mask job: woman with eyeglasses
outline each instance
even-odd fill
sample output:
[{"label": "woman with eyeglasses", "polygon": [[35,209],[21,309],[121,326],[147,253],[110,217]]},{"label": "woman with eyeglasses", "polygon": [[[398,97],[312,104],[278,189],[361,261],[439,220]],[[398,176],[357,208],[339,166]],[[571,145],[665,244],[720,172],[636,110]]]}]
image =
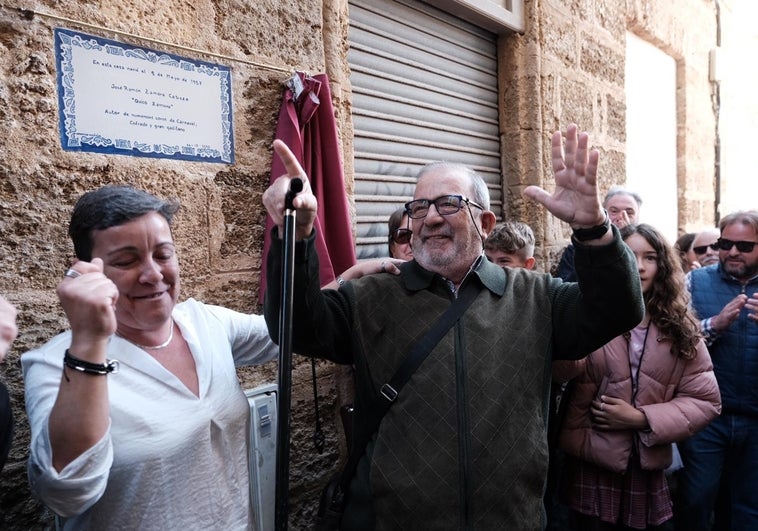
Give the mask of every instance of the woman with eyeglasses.
[{"label": "woman with eyeglasses", "polygon": [[568,403],[559,443],[566,456],[562,494],[571,511],[571,529],[586,530],[658,529],[673,518],[672,503],[665,472],[672,462],[672,443],[680,441],[701,430],[719,414],[721,406],[718,387],[708,351],[699,331],[698,322],[689,308],[689,298],[676,254],[657,230],[645,223],[621,228],[621,236],[636,257],[646,310],[642,322],[632,330],[617,337],[584,359],[575,362],[557,361],[553,364],[554,377],[561,382],[574,377],[574,387]]}]

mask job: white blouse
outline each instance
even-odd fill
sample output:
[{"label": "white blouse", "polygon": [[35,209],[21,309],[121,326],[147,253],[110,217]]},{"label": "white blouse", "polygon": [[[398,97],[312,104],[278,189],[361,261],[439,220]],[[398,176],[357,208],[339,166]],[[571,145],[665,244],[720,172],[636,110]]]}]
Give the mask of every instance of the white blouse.
[{"label": "white blouse", "polygon": [[237,379],[236,366],[261,364],[277,357],[278,347],[270,340],[263,316],[248,315],[189,299],[175,307],[173,316],[194,357],[198,375],[199,396],[195,396],[182,382],[145,351],[118,336],[112,336],[106,357],[120,361],[119,373],[107,375],[111,410],[109,430],[101,440],[58,473],[53,466],[47,423],[60,383],[64,350],[70,345],[70,330],[57,336],[43,346],[22,356],[27,409],[33,434],[28,469],[32,490],[60,519],[62,529],[138,529],[142,530],[251,529],[253,525],[248,469],[249,405]]}]

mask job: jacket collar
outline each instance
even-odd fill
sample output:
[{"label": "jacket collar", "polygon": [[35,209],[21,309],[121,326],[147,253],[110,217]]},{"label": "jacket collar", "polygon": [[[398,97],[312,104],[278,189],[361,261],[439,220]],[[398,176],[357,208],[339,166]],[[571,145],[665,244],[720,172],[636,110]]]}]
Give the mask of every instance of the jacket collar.
[{"label": "jacket collar", "polygon": [[745,281],[738,279],[725,271],[722,266],[720,262],[709,267],[715,267],[720,275],[724,280],[729,281],[735,282],[742,285],[749,285],[758,281],[758,274],[749,279]]},{"label": "jacket collar", "polygon": [[[502,267],[494,264],[482,255],[478,260],[479,262],[468,276],[465,282],[471,282],[475,276],[481,284],[494,294],[501,297],[505,292],[506,280],[505,272]],[[413,260],[400,265],[403,282],[406,288],[411,291],[419,291],[430,288],[435,279],[443,282],[443,277],[425,269]]]}]

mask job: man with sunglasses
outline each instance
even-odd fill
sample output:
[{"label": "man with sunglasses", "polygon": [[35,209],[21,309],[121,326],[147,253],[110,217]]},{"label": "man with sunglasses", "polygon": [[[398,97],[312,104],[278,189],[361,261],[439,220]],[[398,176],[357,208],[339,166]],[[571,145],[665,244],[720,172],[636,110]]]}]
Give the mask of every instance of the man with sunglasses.
[{"label": "man with sunglasses", "polygon": [[715,242],[718,249],[718,264],[693,270],[686,276],[693,307],[701,319],[701,328],[707,340],[722,398],[722,414],[707,427],[679,445],[684,465],[679,478],[679,501],[675,511],[678,529],[690,531],[709,530],[712,510],[715,515],[714,529],[758,529],[758,210],[734,212],[724,217],[719,224],[720,236]]},{"label": "man with sunglasses", "polygon": [[[355,431],[365,433],[372,407],[388,396],[392,403],[366,448],[351,448],[361,457],[348,489],[341,529],[536,529],[544,525],[542,499],[547,470],[546,407],[551,357],[570,359],[581,357],[638,323],[644,314],[639,279],[634,260],[600,205],[596,179],[598,151],[588,149],[588,135],[571,124],[563,137],[559,130],[551,138],[555,190],[553,195],[535,186],[526,187],[525,195],[573,227],[579,285],[522,269],[505,269],[484,258],[483,241],[496,224],[485,181],[472,170],[459,164],[433,163],[420,170],[413,198],[406,205],[412,236],[414,259],[400,266],[401,275],[371,275],[344,284],[337,290],[318,290],[318,258],[313,246],[313,219],[318,205],[295,158],[281,142],[273,145],[288,171],[264,193],[263,202],[281,232],[286,193],[292,177],[304,179],[304,190],[292,199],[296,221],[293,351],[355,366]],[[399,393],[383,392],[412,349],[459,296],[464,300],[474,294],[474,301],[433,346]],[[271,245],[268,257],[269,271],[264,311],[272,338],[278,338],[281,246]]]},{"label": "man with sunglasses", "polygon": [[709,228],[698,233],[695,237],[692,244],[692,248],[697,258],[698,263],[703,267],[715,264],[719,262],[718,241],[720,234],[719,228]]},{"label": "man with sunglasses", "polygon": [[409,219],[406,211],[403,206],[392,213],[388,221],[388,246],[389,256],[396,259],[409,260],[413,258],[411,243],[411,231],[409,228]]}]

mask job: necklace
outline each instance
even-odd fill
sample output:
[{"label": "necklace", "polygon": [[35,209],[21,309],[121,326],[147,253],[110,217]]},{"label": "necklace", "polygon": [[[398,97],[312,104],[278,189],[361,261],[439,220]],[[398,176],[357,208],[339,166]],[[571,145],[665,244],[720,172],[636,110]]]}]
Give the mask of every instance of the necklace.
[{"label": "necklace", "polygon": [[130,340],[116,331],[116,335],[128,341],[134,345],[144,350],[157,350],[165,348],[170,344],[173,338],[174,334],[174,322],[172,317],[171,324],[170,333],[166,341],[158,345],[152,346],[142,345]]}]

